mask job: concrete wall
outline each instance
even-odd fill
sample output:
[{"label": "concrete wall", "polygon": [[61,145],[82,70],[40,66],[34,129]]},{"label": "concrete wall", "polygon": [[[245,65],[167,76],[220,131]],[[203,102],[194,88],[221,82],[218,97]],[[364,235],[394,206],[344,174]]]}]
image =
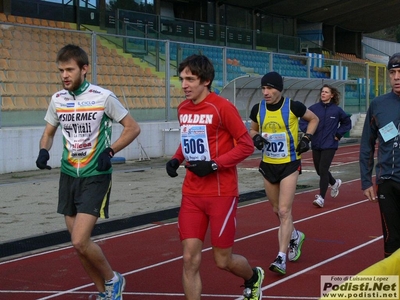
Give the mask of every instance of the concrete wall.
[{"label": "concrete wall", "polygon": [[[7,127],[5,128],[0,128],[0,174],[33,170],[37,169],[36,165],[36,161],[39,149],[39,141],[42,135],[44,127]],[[170,122],[150,123],[139,123],[141,127],[141,133],[137,139],[126,148],[116,154],[116,157],[123,157],[127,160],[136,160],[146,156],[155,157],[170,156],[175,153],[179,143],[179,126],[178,122]],[[61,130],[58,130],[50,153],[50,159],[48,164],[52,167],[60,167],[60,163],[62,148],[62,141]],[[113,141],[119,136],[123,127],[119,124],[114,124],[113,129]],[[145,152],[142,151],[142,147]]]}]

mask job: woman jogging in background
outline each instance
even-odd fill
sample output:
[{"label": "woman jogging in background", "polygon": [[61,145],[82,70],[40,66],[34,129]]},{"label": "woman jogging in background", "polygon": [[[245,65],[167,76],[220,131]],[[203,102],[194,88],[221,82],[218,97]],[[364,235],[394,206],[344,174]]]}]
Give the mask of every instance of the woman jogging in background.
[{"label": "woman jogging in background", "polygon": [[[325,83],[321,89],[320,96],[320,101],[308,107],[319,119],[318,127],[313,136],[311,146],[314,166],[316,171],[320,178],[319,185],[320,190],[313,203],[315,206],[323,208],[326,194],[329,184],[331,187],[331,197],[334,198],[338,196],[340,187],[342,183],[340,179],[335,179],[330,172],[329,169],[336,151],[338,148],[339,141],[351,128],[351,118],[344,112],[342,108],[338,106],[340,101],[340,94],[337,89]],[[300,127],[301,131],[306,132],[308,123],[305,119],[300,119]]]}]

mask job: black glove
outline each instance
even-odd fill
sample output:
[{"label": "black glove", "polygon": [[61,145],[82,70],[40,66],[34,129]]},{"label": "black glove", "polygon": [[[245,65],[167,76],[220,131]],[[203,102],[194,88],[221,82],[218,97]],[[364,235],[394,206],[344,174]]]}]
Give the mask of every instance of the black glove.
[{"label": "black glove", "polygon": [[112,165],[111,160],[111,159],[114,155],[114,151],[112,148],[108,147],[99,155],[98,160],[98,165],[96,169],[98,171],[106,171],[110,169]]},{"label": "black glove", "polygon": [[300,155],[302,153],[306,152],[310,149],[309,144],[309,143],[311,139],[311,134],[305,134],[301,139],[296,149],[296,152]]},{"label": "black glove", "polygon": [[174,158],[175,159],[169,160],[166,164],[166,171],[170,177],[174,177],[178,176],[178,173],[176,172],[179,167],[180,163],[179,163],[178,159]]},{"label": "black glove", "polygon": [[202,161],[198,160],[196,161],[192,161],[188,162],[185,166],[187,169],[195,174],[200,177],[203,177],[215,171],[217,169],[215,169],[211,166],[216,163],[213,161]]},{"label": "black glove", "polygon": [[46,149],[42,148],[43,149],[40,149],[38,157],[36,161],[36,164],[39,169],[46,169],[51,170],[51,167],[47,165],[47,161],[48,161],[50,157],[49,153]]},{"label": "black glove", "polygon": [[253,136],[253,141],[254,145],[258,150],[262,150],[264,146],[264,145],[267,141],[259,134],[255,134],[257,135]]}]

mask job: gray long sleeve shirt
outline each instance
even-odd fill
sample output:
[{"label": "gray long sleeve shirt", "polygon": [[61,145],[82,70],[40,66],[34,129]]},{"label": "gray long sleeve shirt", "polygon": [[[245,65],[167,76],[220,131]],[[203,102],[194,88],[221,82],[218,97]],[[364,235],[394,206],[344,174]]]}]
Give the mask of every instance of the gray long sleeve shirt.
[{"label": "gray long sleeve shirt", "polygon": [[376,169],[376,183],[381,184],[383,180],[390,179],[400,183],[400,140],[399,136],[400,128],[400,96],[395,94],[394,91],[375,98],[371,103],[368,109],[363,129],[360,148],[360,168],[362,191],[372,186],[372,174],[374,162],[374,156],[376,141],[378,141],[378,151]]}]

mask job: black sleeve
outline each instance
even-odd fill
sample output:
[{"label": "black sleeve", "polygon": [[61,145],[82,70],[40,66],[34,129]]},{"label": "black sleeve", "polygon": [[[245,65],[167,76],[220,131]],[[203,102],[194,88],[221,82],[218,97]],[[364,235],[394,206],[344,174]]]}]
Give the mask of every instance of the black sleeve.
[{"label": "black sleeve", "polygon": [[298,101],[291,100],[291,110],[293,113],[295,115],[300,118],[303,117],[307,110],[307,107],[302,103]]},{"label": "black sleeve", "polygon": [[253,107],[252,107],[250,115],[250,119],[255,122],[258,123],[257,119],[257,115],[259,111],[259,107],[260,103],[255,104]]}]

